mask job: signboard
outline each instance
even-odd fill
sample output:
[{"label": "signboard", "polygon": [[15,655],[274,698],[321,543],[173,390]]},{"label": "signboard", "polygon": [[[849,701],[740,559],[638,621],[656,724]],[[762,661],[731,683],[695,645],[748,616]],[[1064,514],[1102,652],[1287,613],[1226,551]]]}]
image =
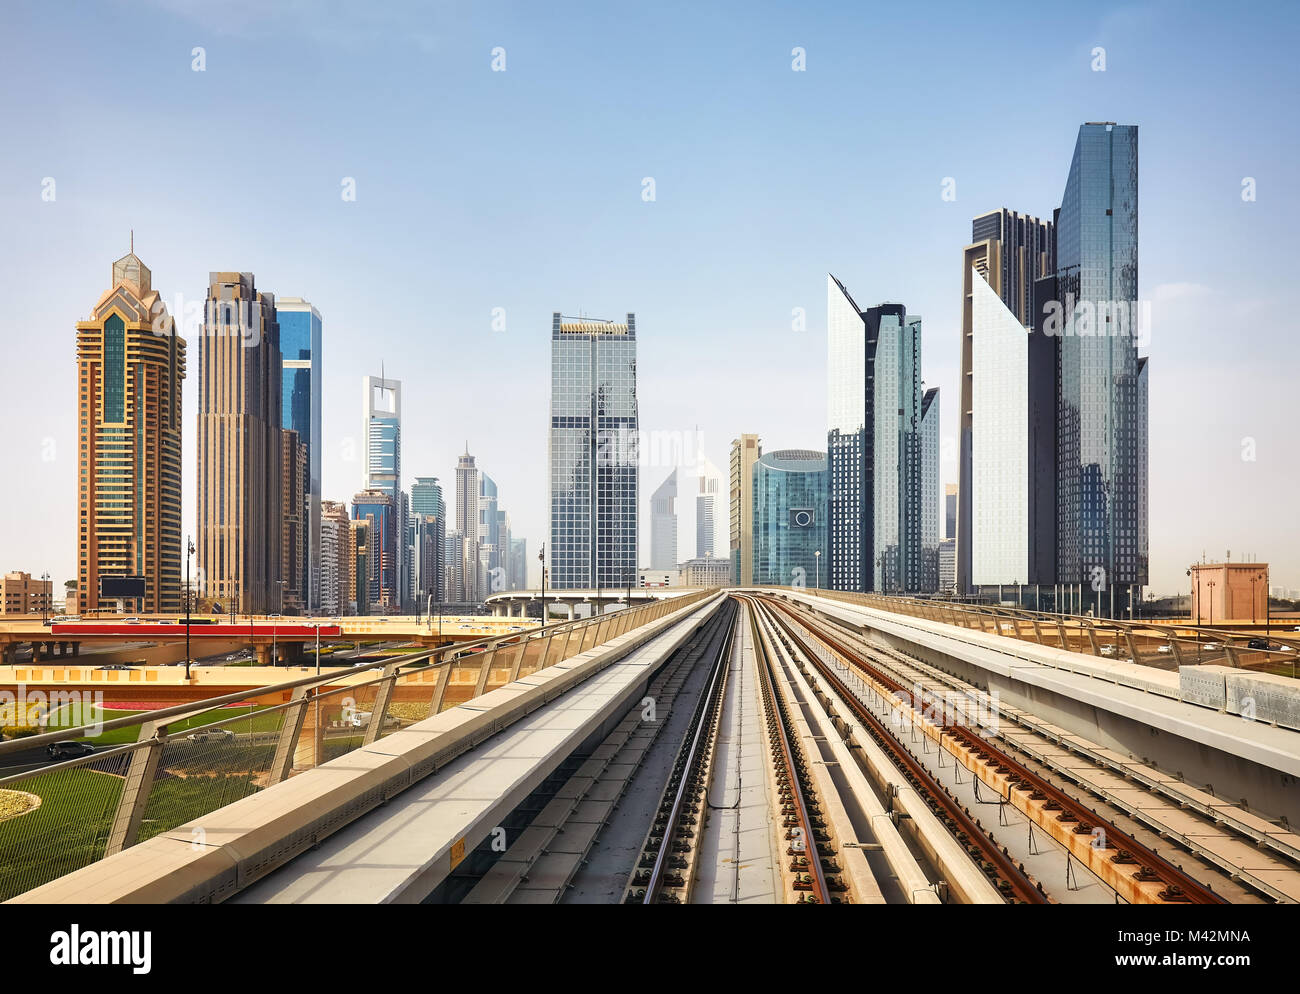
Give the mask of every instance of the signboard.
[{"label": "signboard", "polygon": [[141,576],[99,576],[99,598],[104,599],[143,599],[145,595],[145,578]]}]

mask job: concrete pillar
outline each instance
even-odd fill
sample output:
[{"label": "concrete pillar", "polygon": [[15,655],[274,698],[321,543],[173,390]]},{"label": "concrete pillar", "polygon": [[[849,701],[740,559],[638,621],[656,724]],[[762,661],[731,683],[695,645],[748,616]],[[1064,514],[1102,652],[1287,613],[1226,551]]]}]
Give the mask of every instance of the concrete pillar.
[{"label": "concrete pillar", "polygon": [[79,657],[80,643],[78,642],[72,642],[72,655],[75,657]]},{"label": "concrete pillar", "polygon": [[571,601],[568,605],[568,620],[572,621],[576,619],[576,603]]},{"label": "concrete pillar", "polygon": [[259,645],[255,645],[254,649],[258,665],[272,665],[273,663],[271,656],[272,651],[270,643],[264,643]]}]

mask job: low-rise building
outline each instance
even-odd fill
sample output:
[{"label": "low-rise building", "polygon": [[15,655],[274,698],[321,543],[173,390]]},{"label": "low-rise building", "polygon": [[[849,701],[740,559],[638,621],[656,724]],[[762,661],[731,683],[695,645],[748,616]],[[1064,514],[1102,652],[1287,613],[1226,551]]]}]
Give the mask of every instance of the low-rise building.
[{"label": "low-rise building", "polygon": [[18,571],[6,573],[0,583],[0,615],[32,615],[44,613],[52,609],[52,583],[49,579],[33,578],[29,573]]}]

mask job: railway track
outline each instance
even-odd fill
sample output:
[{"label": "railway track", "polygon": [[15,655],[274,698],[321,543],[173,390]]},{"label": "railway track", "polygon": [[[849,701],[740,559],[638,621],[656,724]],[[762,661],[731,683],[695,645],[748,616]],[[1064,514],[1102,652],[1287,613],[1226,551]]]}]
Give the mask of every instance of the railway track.
[{"label": "railway track", "polygon": [[945,826],[965,848],[967,854],[1007,901],[1012,903],[1045,904],[1050,902],[1042,888],[982,829],[968,812],[895,737],[884,723],[879,720],[820,658],[806,640],[798,635],[769,598],[758,598],[759,602],[777,628],[780,637],[802,655],[854,716]]},{"label": "railway track", "polygon": [[[933,702],[918,698],[913,689],[871,659],[841,633],[773,598],[760,598],[779,620],[788,637],[803,646],[810,661],[855,715],[876,733],[881,731],[892,739],[887,729],[794,629],[792,620],[879,690],[882,697],[891,697],[906,706],[915,722],[942,747],[1034,820],[1102,880],[1130,900],[1177,904],[1226,904],[1225,898],[1090,809],[977,731],[968,723],[951,720],[946,708],[935,721]],[[987,839],[985,832],[962,825],[961,832],[981,849],[1000,872],[1005,868],[979,839]],[[922,781],[929,776],[905,749],[895,753]],[[993,845],[996,855],[1005,855]]]},{"label": "railway track", "polygon": [[705,817],[703,799],[709,787],[720,708],[735,629],[736,605],[731,601],[721,609],[725,634],[710,639],[708,653],[716,653],[706,685],[686,731],[653,820],[624,893],[623,904],[688,904],[699,867],[698,858]]}]

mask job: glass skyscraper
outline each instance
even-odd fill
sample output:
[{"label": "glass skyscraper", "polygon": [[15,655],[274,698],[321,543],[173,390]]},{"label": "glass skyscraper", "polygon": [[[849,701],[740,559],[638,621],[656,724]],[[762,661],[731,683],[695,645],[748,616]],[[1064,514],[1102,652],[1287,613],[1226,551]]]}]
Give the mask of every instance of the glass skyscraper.
[{"label": "glass skyscraper", "polygon": [[650,565],[653,570],[674,570],[678,564],[677,546],[678,542],[676,502],[677,494],[677,472],[675,468],[651,496],[651,542]]},{"label": "glass skyscraper", "polygon": [[552,325],[552,371],[549,444],[550,538],[547,560],[551,586],[557,589],[624,586],[635,579],[637,566],[638,430],[639,426],[636,387],[636,334],[634,314],[628,313],[625,324],[587,319],[565,320],[555,312]]},{"label": "glass skyscraper", "polygon": [[415,527],[415,594],[422,602],[431,597],[440,604],[448,597],[444,586],[446,531],[446,510],[441,486],[437,478],[417,477],[411,488],[410,497],[410,508]]},{"label": "glass skyscraper", "polygon": [[1146,398],[1147,359],[1137,356],[1138,222],[1138,127],[1089,122],[1080,128],[1057,221],[1056,297],[1063,316],[1059,346],[1059,392],[1057,432],[1057,526],[1058,578],[1076,611],[1093,608],[1105,616],[1126,613],[1148,578],[1146,469],[1147,465]]},{"label": "glass skyscraper", "polygon": [[371,601],[383,601],[386,610],[400,610],[408,601],[407,530],[401,486],[401,381],[367,375],[363,381],[363,425],[366,448],[363,481],[363,490],[381,492],[389,496],[393,535],[378,534],[372,529],[372,558],[387,556],[391,567],[383,570],[383,587]]},{"label": "glass skyscraper", "polygon": [[753,583],[757,585],[805,586],[810,588],[826,582],[826,563],[818,561],[826,559],[827,537],[828,467],[826,453],[793,449],[769,451],[758,458],[753,467]]},{"label": "glass skyscraper", "polygon": [[304,604],[314,609],[320,603],[321,543],[320,531],[321,511],[321,408],[322,398],[321,357],[322,317],[311,303],[299,297],[282,297],[277,299],[277,310],[280,326],[282,362],[282,428],[296,432],[307,453],[306,523],[304,528],[305,558],[301,595]]}]

